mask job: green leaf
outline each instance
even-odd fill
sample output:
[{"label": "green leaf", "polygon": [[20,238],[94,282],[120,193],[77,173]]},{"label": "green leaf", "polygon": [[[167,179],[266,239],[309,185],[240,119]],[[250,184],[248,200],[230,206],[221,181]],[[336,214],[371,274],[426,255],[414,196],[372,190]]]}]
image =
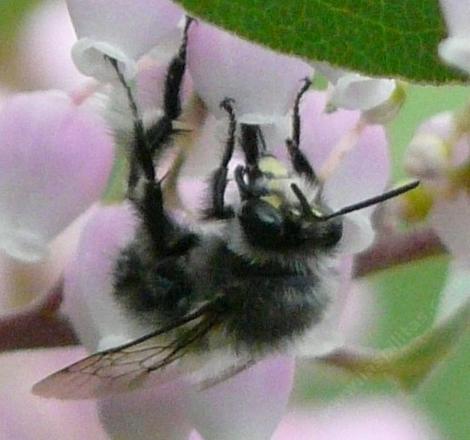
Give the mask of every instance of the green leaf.
[{"label": "green leaf", "polygon": [[441,64],[437,55],[437,45],[445,36],[445,27],[439,11],[438,0],[380,0],[225,0],[176,0],[191,14],[230,30],[243,37],[284,53],[293,54],[309,60],[324,61],[373,76],[396,77],[416,82],[439,83],[462,80],[461,76]]},{"label": "green leaf", "polygon": [[458,309],[455,314],[403,348],[368,354],[345,349],[341,349],[322,358],[325,363],[339,367],[364,378],[390,378],[396,380],[402,388],[408,391],[414,390],[428,375],[433,369],[449,355],[458,343],[463,335],[468,333],[470,326],[470,302]]}]

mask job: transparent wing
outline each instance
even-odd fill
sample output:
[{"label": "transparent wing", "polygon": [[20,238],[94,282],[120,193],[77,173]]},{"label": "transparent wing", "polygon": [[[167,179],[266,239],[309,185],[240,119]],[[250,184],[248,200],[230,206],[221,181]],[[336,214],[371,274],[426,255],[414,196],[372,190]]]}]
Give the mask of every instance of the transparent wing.
[{"label": "transparent wing", "polygon": [[[195,344],[206,336],[220,321],[208,304],[167,326],[126,344],[94,354],[75,363],[45,378],[33,387],[33,393],[45,397],[50,397],[62,399],[82,399],[103,397],[112,394],[129,391],[142,386],[151,386],[171,381],[181,374],[177,367],[178,361],[190,351]],[[179,329],[178,336],[172,331]],[[173,338],[164,338],[171,334]]]}]

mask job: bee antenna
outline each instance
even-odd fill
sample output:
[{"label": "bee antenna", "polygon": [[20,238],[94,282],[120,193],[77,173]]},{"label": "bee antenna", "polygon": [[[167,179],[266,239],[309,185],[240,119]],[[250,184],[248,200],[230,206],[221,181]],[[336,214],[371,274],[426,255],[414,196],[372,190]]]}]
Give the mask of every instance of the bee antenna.
[{"label": "bee antenna", "polygon": [[320,217],[319,220],[325,221],[335,217],[344,215],[348,213],[362,209],[385,201],[391,198],[393,198],[416,188],[420,183],[419,181],[414,181],[409,183],[408,183],[377,196],[367,199],[352,205],[347,206],[331,214],[324,216]]},{"label": "bee antenna", "polygon": [[119,67],[117,59],[105,55],[105,59],[112,65],[117,75],[119,81],[125,90],[134,121],[134,132],[136,139],[137,151],[137,155],[146,177],[150,181],[155,181],[155,172],[148,142],[143,123],[138,110],[137,104],[131,89]]},{"label": "bee antenna", "polygon": [[308,201],[305,196],[300,189],[295,183],[291,183],[291,188],[298,199],[301,205],[302,210],[304,214],[307,218],[313,219],[317,219],[318,217],[313,212]]}]

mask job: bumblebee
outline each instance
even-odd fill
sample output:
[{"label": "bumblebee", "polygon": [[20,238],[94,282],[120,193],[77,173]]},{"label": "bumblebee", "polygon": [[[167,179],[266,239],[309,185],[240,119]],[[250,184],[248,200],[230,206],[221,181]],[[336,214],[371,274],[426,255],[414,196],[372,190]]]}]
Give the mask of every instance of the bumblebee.
[{"label": "bumblebee", "polygon": [[[35,385],[33,392],[45,396],[72,399],[95,397],[133,389],[146,383],[153,384],[168,381],[181,374],[189,374],[203,388],[227,379],[249,367],[270,353],[286,350],[323,319],[334,297],[338,276],[336,251],[342,236],[344,214],[385,200],[415,187],[415,183],[333,212],[322,199],[322,186],[313,168],[301,150],[299,105],[310,84],[307,78],[294,101],[291,138],[285,141],[291,164],[286,165],[267,152],[260,128],[254,125],[238,124],[233,99],[228,96],[220,104],[227,114],[228,132],[220,164],[210,177],[208,185],[208,202],[202,214],[205,221],[189,226],[175,220],[165,205],[163,179],[158,177],[158,158],[179,134],[174,123],[182,114],[180,90],[185,69],[189,19],[180,50],[169,66],[165,84],[163,116],[151,127],[145,129],[132,93],[115,60],[109,59],[126,91],[134,121],[127,195],[140,221],[133,240],[121,252],[114,269],[114,296],[133,319],[144,320],[155,328],[153,332],[129,343],[94,354],[52,375]],[[245,160],[229,178],[229,164],[236,148],[240,148]],[[226,204],[225,192],[232,177],[238,193],[238,203]],[[218,229],[204,228],[204,224],[216,222]]]}]

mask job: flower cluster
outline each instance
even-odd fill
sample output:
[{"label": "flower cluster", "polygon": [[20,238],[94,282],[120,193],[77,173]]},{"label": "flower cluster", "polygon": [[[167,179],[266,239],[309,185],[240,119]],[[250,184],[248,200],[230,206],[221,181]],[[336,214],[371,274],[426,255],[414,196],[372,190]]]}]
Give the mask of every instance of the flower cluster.
[{"label": "flower cluster", "polygon": [[[111,58],[132,90],[146,126],[161,117],[168,66],[181,44],[186,13],[169,0],[67,0],[69,18],[62,6],[51,0],[21,40],[23,62],[44,44],[46,32],[64,32],[64,47],[57,46],[46,59],[35,59],[29,74],[38,87],[54,85],[67,91],[49,90],[0,98],[0,248],[11,273],[23,275],[36,300],[60,278],[63,282],[64,303],[61,312],[69,318],[81,344],[90,352],[119,345],[152,330],[145,323],[130,321],[113,298],[113,264],[121,251],[133,238],[138,220],[122,196],[123,160],[135,122]],[[21,365],[15,381],[0,381],[16,397],[2,412],[8,413],[21,407],[23,420],[35,420],[35,428],[8,422],[0,427],[0,438],[117,438],[195,440],[338,438],[365,438],[364,418],[376,413],[387,427],[380,439],[438,438],[425,421],[416,426],[408,418],[412,411],[402,402],[348,403],[341,408],[311,411],[312,425],[303,414],[292,414],[280,425],[292,387],[296,356],[309,360],[327,356],[351,341],[360,321],[353,303],[352,257],[374,243],[373,207],[345,215],[343,236],[338,247],[338,269],[341,278],[326,317],[291,352],[269,357],[230,380],[199,393],[183,378],[159,388],[133,391],[125,395],[107,397],[94,402],[66,403],[48,402],[28,394],[33,382],[83,354],[83,349],[41,351],[8,355],[0,369],[7,371],[14,364]],[[285,140],[291,136],[292,107],[303,81],[320,71],[330,82],[327,92],[309,91],[302,98],[299,112],[302,125],[299,145],[321,179],[324,198],[333,211],[383,193],[390,181],[390,158],[384,124],[396,114],[404,99],[402,86],[394,79],[378,79],[336,69],[324,63],[309,64],[302,60],[270,51],[199,20],[192,24],[188,33],[187,66],[181,96],[185,113],[179,122],[182,135],[175,141],[186,156],[168,203],[186,221],[199,213],[210,173],[217,168],[225,141],[227,121],[220,104],[227,96],[234,100],[234,111],[240,123],[259,126],[269,152],[288,162]],[[432,193],[431,224],[456,259],[443,298],[440,320],[444,321],[461,306],[470,272],[470,235],[461,219],[470,214],[468,128],[465,115],[439,115],[421,126],[406,155],[406,168],[425,183],[423,193]],[[18,299],[18,286],[0,292],[0,308],[27,303],[31,297]],[[49,273],[55,264],[54,274],[39,286],[33,279],[37,273]],[[228,199],[234,197],[233,168],[229,169]],[[69,49],[78,72],[63,57]],[[71,48],[70,31],[70,18],[77,37]],[[60,419],[60,426],[49,426],[50,418]],[[172,157],[161,160],[171,171]],[[450,43],[444,43],[441,52],[444,56]],[[32,361],[36,366],[34,370],[26,366]]]}]

